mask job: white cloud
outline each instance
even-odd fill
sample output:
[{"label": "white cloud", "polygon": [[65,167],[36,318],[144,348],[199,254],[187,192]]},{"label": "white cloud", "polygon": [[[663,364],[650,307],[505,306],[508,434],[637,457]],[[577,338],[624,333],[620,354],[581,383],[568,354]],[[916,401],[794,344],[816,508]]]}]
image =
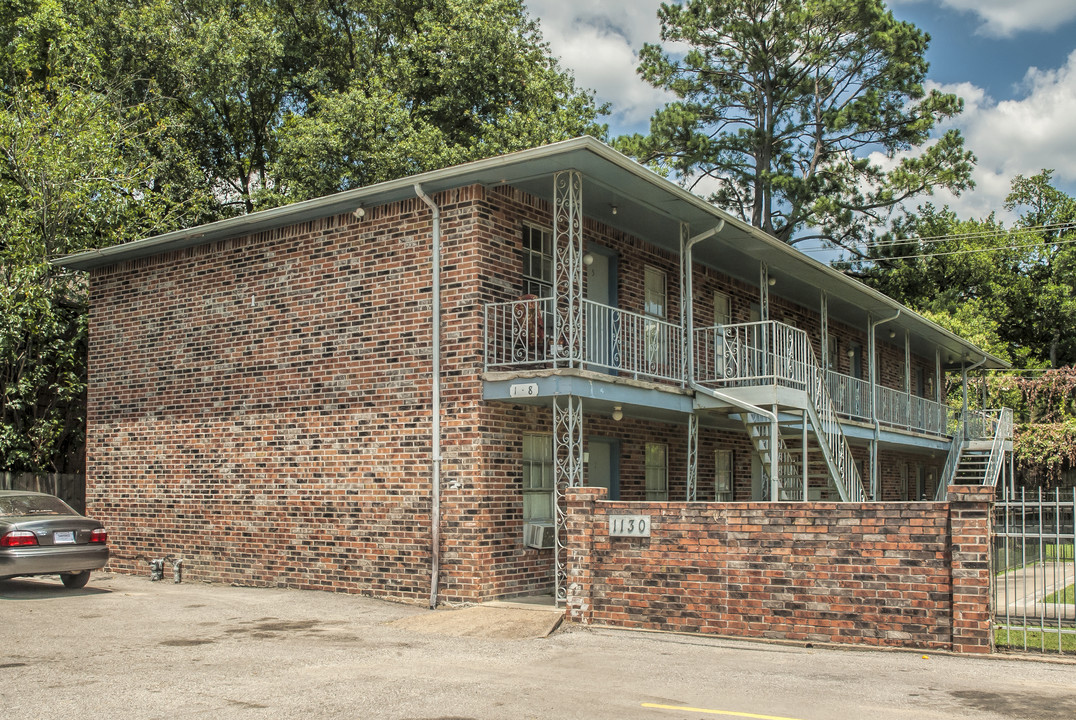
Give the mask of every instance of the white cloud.
[{"label": "white cloud", "polygon": [[985,35],[997,37],[1009,37],[1022,31],[1045,31],[1052,30],[1076,18],[1076,3],[1071,0],[891,0],[890,5],[910,4],[928,1],[961,12],[974,13],[982,21],[979,32]]},{"label": "white cloud", "polygon": [[577,0],[568,4],[562,0],[528,0],[527,5],[531,15],[540,21],[544,37],[563,66],[572,71],[581,87],[594,90],[599,102],[611,102],[612,115],[609,119],[613,134],[634,131],[646,131],[649,119],[655,110],[671,100],[672,95],[651,86],[636,74],[637,54],[645,42],[659,43],[659,22],[656,14],[661,0],[625,0],[615,3],[599,0]]},{"label": "white cloud", "polygon": [[965,110],[952,124],[964,133],[966,147],[976,154],[978,161],[974,174],[976,189],[958,198],[940,191],[934,201],[936,205],[949,204],[961,217],[982,217],[993,211],[1005,219],[1004,200],[1009,191],[1011,180],[1018,174],[1034,174],[1045,168],[1054,169],[1054,184],[1071,193],[1076,184],[1076,137],[1072,130],[1072,118],[1076,116],[1076,50],[1064,66],[1055,70],[1029,69],[1024,79],[1022,98],[998,102],[993,100],[981,89],[969,83],[935,87],[944,92],[954,92],[965,99]]}]

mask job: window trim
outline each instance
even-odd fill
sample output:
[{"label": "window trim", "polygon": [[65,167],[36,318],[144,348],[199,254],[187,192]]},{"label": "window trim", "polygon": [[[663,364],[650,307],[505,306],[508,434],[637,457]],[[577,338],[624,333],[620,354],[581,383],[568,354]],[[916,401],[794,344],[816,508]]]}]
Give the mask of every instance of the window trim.
[{"label": "window trim", "polygon": [[[553,454],[553,434],[525,432],[523,436],[523,441],[521,451],[521,465],[523,505],[522,512],[524,522],[543,522],[552,521],[555,513],[553,493],[555,488],[555,464]],[[532,515],[528,516],[526,499],[528,495],[549,495],[549,515]],[[543,441],[547,443],[545,456],[541,458],[528,458],[528,439]],[[542,481],[542,487],[528,487],[528,462],[532,466],[539,465]],[[548,488],[546,485],[547,471],[548,469]]]},{"label": "window trim", "polygon": [[[553,244],[553,233],[551,229],[530,223],[523,223],[521,233],[521,246],[523,257],[522,285],[525,295],[531,294],[539,298],[552,298],[555,285],[553,266],[555,251]],[[548,279],[528,273],[528,269],[533,270],[535,256],[539,258],[540,272],[544,267],[544,263],[548,259],[550,276]],[[527,244],[531,241],[531,233],[538,233],[540,237],[540,247],[537,252]],[[545,250],[548,241],[550,254],[546,255]],[[540,288],[543,292],[533,292]]]},{"label": "window trim", "polygon": [[[714,502],[729,502],[733,501],[735,493],[734,450],[730,448],[720,448],[714,450]],[[727,458],[727,466],[724,471],[720,467],[719,458]],[[723,473],[727,474],[727,487],[722,486],[721,479]]]},{"label": "window trim", "polygon": [[[668,481],[668,443],[648,442],[645,446],[644,454],[644,486],[647,502],[661,502],[668,501],[669,492]],[[651,471],[660,471],[663,489],[651,489]],[[652,449],[661,451],[661,465],[652,464],[650,460]],[[662,497],[652,497],[652,495],[659,495]]]}]

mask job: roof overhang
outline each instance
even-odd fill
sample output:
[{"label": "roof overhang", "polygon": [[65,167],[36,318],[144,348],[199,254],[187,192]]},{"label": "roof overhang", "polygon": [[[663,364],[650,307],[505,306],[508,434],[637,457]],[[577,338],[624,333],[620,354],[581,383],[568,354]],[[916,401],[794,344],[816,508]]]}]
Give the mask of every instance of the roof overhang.
[{"label": "roof overhang", "polygon": [[903,333],[908,331],[913,352],[930,356],[940,347],[945,366],[980,363],[987,368],[1008,368],[1009,364],[944,329],[897,302],[726,213],[593,138],[584,137],[429,172],[113,246],[60,257],[52,264],[78,270],[87,270],[295,224],[415,197],[417,184],[428,194],[476,184],[491,187],[509,185],[552,203],[554,173],[574,169],[583,176],[583,215],[677,253],[679,249],[681,223],[687,223],[695,235],[722,225],[722,230],[696,245],[692,254],[695,260],[754,286],[758,283],[760,262],[765,261],[774,284],[774,293],[806,307],[820,309],[821,292],[825,290],[830,318],[865,330],[869,318],[875,322],[897,316],[882,327],[885,338],[890,330],[897,334],[894,343],[903,346]]}]

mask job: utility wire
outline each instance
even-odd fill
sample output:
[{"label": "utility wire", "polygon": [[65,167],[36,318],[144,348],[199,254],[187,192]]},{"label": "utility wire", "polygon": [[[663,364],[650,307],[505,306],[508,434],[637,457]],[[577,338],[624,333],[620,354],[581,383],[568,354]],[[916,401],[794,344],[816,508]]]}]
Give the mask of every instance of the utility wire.
[{"label": "utility wire", "polygon": [[[1014,228],[1007,230],[999,228],[971,233],[965,233],[929,236],[918,236],[909,238],[869,241],[858,243],[857,248],[879,248],[902,245],[915,244],[926,245],[946,242],[952,240],[969,239],[976,239],[993,236],[1029,233],[1037,231],[1062,231],[1076,228],[1076,222],[1060,223]],[[819,245],[806,247],[796,246],[803,253],[839,250],[840,246]]]},{"label": "utility wire", "polygon": [[[1040,243],[1026,243],[1013,245],[966,249],[949,251],[928,253],[914,254],[899,256],[871,258],[856,258],[850,262],[875,262],[897,260],[916,259],[973,254],[1003,250],[1015,250],[1028,248],[1041,247]],[[1068,245],[1076,243],[1076,237],[1068,240],[1060,240],[1048,244],[1052,246]]]}]

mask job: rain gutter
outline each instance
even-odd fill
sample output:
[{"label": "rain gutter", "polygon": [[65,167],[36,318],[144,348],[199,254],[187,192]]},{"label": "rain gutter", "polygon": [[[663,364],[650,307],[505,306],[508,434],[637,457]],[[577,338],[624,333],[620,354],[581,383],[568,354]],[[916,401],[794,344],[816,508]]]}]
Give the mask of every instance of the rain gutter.
[{"label": "rain gutter", "polygon": [[417,196],[432,210],[432,353],[432,429],[431,528],[431,581],[429,607],[434,610],[437,606],[440,557],[440,496],[441,474],[441,431],[440,427],[441,403],[441,341],[440,282],[441,238],[440,209],[426,193],[418,182],[413,186]]}]

